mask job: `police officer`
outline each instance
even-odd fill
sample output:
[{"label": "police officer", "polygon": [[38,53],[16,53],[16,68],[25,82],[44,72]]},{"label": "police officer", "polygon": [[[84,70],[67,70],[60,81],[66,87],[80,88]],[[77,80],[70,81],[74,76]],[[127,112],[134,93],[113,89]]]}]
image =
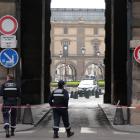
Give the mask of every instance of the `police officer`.
[{"label": "police officer", "polygon": [[[64,89],[64,86],[65,84],[63,80],[60,80],[58,83],[58,89],[54,90],[49,97],[48,100],[51,107],[67,107],[65,108],[53,108],[53,112],[54,126],[53,131],[54,129],[54,137],[52,138],[59,138],[58,134],[60,121],[60,116],[62,116],[62,118],[64,125],[66,129],[67,135],[67,137],[71,137],[75,133],[70,131],[71,129],[69,122],[68,109],[68,104],[69,98],[67,90]],[[53,103],[52,101],[53,99]]]},{"label": "police officer", "polygon": [[[14,131],[16,127],[16,123],[17,109],[15,108],[17,105],[18,98],[21,98],[22,94],[19,86],[13,82],[14,76],[13,78],[13,74],[8,74],[7,77],[7,83],[5,83],[1,86],[0,95],[1,96],[3,96],[3,105],[6,106],[2,108],[3,115],[4,121],[4,128],[6,131],[6,138],[9,138],[10,137],[9,132],[9,117],[11,111],[11,136],[14,136]],[[13,109],[12,107],[13,105]]]}]

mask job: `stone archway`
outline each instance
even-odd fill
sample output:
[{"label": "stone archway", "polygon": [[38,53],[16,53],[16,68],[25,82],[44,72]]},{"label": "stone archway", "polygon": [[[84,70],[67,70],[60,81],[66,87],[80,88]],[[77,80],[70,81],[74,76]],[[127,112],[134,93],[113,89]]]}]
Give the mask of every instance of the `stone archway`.
[{"label": "stone archway", "polygon": [[[71,72],[72,73],[69,78],[71,78],[71,80],[74,80],[74,81],[77,80],[77,70],[76,70],[76,64],[69,60],[67,60],[66,64],[69,65],[70,68],[72,72]],[[52,67],[51,67],[51,72],[53,75],[52,75],[52,81],[55,81],[55,71],[59,65],[60,66],[60,62],[57,62],[55,65],[52,65]],[[61,64],[65,64],[65,61],[63,60],[61,61]],[[64,80],[64,74],[62,75],[62,77],[61,77]],[[65,69],[65,65],[64,65],[64,69]],[[70,79],[69,80],[70,80]]]},{"label": "stone archway", "polygon": [[[105,73],[105,68],[101,63],[99,60],[100,64],[99,68],[100,68],[102,75],[103,80],[104,79]],[[98,66],[97,60],[96,62],[92,61],[90,62],[88,62],[85,66],[85,72],[88,67],[89,66],[93,64],[97,66]]]}]

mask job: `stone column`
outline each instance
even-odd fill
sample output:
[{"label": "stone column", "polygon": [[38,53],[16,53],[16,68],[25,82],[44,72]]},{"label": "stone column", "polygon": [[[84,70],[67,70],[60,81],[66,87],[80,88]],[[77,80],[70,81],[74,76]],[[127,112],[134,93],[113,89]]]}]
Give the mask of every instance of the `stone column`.
[{"label": "stone column", "polygon": [[[133,68],[132,75],[132,102],[131,107],[140,107],[140,63],[137,62],[134,57],[134,49],[138,46],[140,46],[140,40],[132,40],[130,43],[130,47],[132,50],[132,70]],[[133,125],[140,125],[140,109],[130,109],[130,124]],[[133,36],[134,38],[134,34],[137,32],[134,33],[133,31]]]},{"label": "stone column", "polygon": [[[16,10],[16,5],[14,0],[1,0],[0,3],[0,19],[2,16],[9,15],[14,16],[15,18]],[[6,82],[7,76],[7,68],[6,68],[0,64],[0,87],[1,89],[1,85]],[[0,109],[0,123],[3,123],[3,117],[1,111],[1,107]],[[14,73],[14,68],[10,68],[9,71],[9,73],[13,73],[12,74]],[[0,107],[2,104],[2,97],[0,97]],[[3,49],[0,48],[0,53]],[[0,32],[0,36],[2,35]]]}]

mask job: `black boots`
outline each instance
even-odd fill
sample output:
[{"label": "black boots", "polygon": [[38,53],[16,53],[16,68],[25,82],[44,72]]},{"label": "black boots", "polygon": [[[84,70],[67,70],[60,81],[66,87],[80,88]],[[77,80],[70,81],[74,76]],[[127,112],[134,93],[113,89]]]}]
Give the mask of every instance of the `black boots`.
[{"label": "black boots", "polygon": [[[67,137],[70,137],[74,135],[74,132],[71,132],[69,128],[67,131],[66,129],[67,133]],[[54,131],[54,137],[52,138],[59,138],[58,133],[58,131]]]},{"label": "black boots", "polygon": [[58,133],[58,131],[54,131],[54,135],[53,138],[59,138]]},{"label": "black boots", "polygon": [[9,132],[9,128],[4,129],[6,130],[6,138],[10,138]]},{"label": "black boots", "polygon": [[11,129],[11,136],[15,136],[14,133],[14,129],[12,127]]},{"label": "black boots", "polygon": [[74,135],[74,132],[71,132],[70,129],[65,130],[67,131],[67,137],[70,137]]}]

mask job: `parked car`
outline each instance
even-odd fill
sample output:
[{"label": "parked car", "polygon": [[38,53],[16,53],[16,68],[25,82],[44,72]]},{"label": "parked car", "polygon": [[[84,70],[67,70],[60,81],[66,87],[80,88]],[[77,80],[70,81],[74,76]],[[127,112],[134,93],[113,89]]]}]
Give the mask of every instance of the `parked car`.
[{"label": "parked car", "polygon": [[55,82],[59,82],[59,78],[55,78]]},{"label": "parked car", "polygon": [[78,93],[81,91],[88,90],[92,90],[90,91],[98,89],[98,87],[95,81],[93,80],[82,80],[79,85],[77,91],[78,89]]}]

